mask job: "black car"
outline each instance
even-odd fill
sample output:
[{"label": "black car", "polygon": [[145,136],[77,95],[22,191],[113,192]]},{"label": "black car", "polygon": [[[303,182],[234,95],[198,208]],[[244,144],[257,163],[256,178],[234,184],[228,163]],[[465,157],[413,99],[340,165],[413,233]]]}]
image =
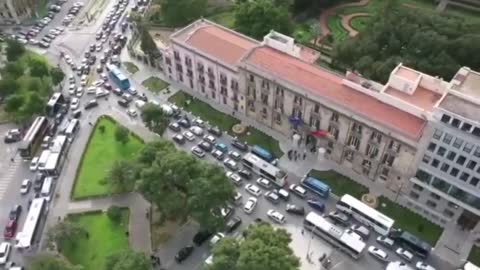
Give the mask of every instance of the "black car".
[{"label": "black car", "polygon": [[275,204],[278,204],[280,200],[280,196],[274,191],[268,191],[267,193],[266,191],[264,195],[267,200]]},{"label": "black car", "polygon": [[9,219],[12,220],[19,222],[18,221],[22,211],[22,206],[20,205],[14,205],[14,206],[10,212],[9,215]]},{"label": "black car", "polygon": [[76,119],[80,118],[82,114],[82,111],[79,109],[72,112],[72,117]]},{"label": "black car", "polygon": [[185,117],[181,119],[178,122],[179,125],[185,128],[190,128],[191,124],[189,119]]},{"label": "black car", "polygon": [[240,226],[242,222],[241,218],[237,216],[236,216],[232,218],[232,219],[227,222],[225,230],[227,233],[231,233],[232,232]]},{"label": "black car", "polygon": [[95,44],[91,44],[89,48],[89,50],[90,52],[94,52],[96,49]]},{"label": "black car", "polygon": [[177,263],[180,263],[188,258],[192,253],[194,249],[194,247],[190,245],[185,247],[184,247],[178,251],[178,252],[175,256],[175,261],[176,259]]},{"label": "black car", "polygon": [[129,104],[129,102],[123,98],[117,101],[117,103],[122,107],[127,108]]},{"label": "black car", "polygon": [[212,144],[209,143],[205,141],[201,141],[198,145],[198,147],[207,152],[211,152],[213,148]]},{"label": "black car", "polygon": [[252,172],[246,169],[243,169],[239,171],[238,174],[239,175],[243,178],[248,179],[246,180],[250,180],[252,177]]},{"label": "black car", "polygon": [[143,101],[147,102],[148,101],[148,97],[143,93],[142,93],[138,95],[137,94],[137,98]]},{"label": "black car", "polygon": [[337,211],[332,211],[334,212],[330,212],[328,216],[331,220],[333,220],[335,224],[338,224],[342,226],[347,227],[349,226],[349,217],[345,214],[341,212]]},{"label": "black car", "polygon": [[180,125],[177,123],[170,123],[168,126],[169,129],[175,132],[179,132],[181,129]]},{"label": "black car", "polygon": [[248,145],[237,140],[235,140],[230,144],[234,147],[243,152],[249,151],[248,150]]},{"label": "black car", "polygon": [[287,204],[286,207],[286,212],[297,215],[299,215],[303,216],[305,213],[305,208],[303,207],[292,204]]},{"label": "black car", "polygon": [[216,126],[212,126],[207,129],[208,133],[209,133],[217,137],[221,137],[222,135],[222,131]]},{"label": "black car", "polygon": [[88,102],[84,107],[86,111],[87,110],[95,107],[98,106],[98,101],[97,103],[96,99],[93,99],[89,101]]},{"label": "black car", "polygon": [[112,91],[115,95],[120,96],[124,95],[123,94],[122,90],[119,88],[114,88]]},{"label": "black car", "polygon": [[37,192],[41,190],[44,180],[45,176],[41,173],[38,173],[35,177],[34,183],[33,186],[34,191],[38,191]]},{"label": "black car", "polygon": [[193,239],[193,243],[198,246],[200,246],[213,235],[213,233],[207,230],[201,230],[194,235]]},{"label": "black car", "polygon": [[173,136],[173,140],[177,143],[181,145],[185,144],[185,140],[186,141],[184,136],[180,134],[176,134],[178,135]]}]

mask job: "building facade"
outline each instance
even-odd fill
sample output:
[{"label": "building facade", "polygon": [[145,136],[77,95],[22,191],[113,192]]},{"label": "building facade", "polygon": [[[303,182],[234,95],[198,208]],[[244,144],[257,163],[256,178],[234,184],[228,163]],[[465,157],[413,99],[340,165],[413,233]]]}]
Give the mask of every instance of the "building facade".
[{"label": "building facade", "polygon": [[31,18],[34,14],[35,0],[0,0],[0,24],[18,24],[26,18]]},{"label": "building facade", "polygon": [[[201,19],[171,35],[171,46],[162,51],[164,58],[163,68],[165,75],[203,98],[213,106],[223,106],[234,112],[248,117],[288,137],[298,134],[302,143],[309,149],[325,148],[328,158],[386,188],[398,194],[407,194],[408,206],[440,225],[459,218],[458,210],[452,215],[444,210],[431,212],[430,199],[433,188],[418,177],[420,171],[426,164],[421,162],[437,130],[443,130],[445,123],[441,121],[441,113],[450,96],[458,97],[459,90],[452,89],[452,83],[419,72],[399,64],[392,72],[388,82],[384,85],[365,79],[354,73],[336,74],[315,65],[304,48],[295,44],[292,38],[272,31],[260,42],[208,21]],[[470,171],[467,181],[478,181],[478,172]],[[450,201],[459,209],[468,209],[458,202]],[[453,197],[448,194],[437,194],[442,198]],[[464,166],[468,166],[471,157],[466,157]],[[463,137],[464,143],[475,141]],[[470,119],[470,123],[474,127],[475,120]]]}]

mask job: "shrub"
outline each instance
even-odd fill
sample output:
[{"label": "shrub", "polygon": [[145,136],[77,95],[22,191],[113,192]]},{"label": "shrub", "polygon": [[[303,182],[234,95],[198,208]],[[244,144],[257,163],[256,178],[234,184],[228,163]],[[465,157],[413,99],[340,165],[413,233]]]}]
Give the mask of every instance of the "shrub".
[{"label": "shrub", "polygon": [[111,221],[118,223],[121,221],[122,215],[122,210],[120,207],[116,206],[110,206],[107,211],[107,215]]}]

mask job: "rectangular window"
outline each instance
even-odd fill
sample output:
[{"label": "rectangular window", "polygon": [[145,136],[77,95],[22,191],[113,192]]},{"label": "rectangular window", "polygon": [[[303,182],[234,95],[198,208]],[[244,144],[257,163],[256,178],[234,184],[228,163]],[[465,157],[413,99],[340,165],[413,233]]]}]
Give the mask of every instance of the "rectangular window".
[{"label": "rectangular window", "polygon": [[467,153],[471,153],[471,152],[473,148],[473,144],[469,143],[466,143],[463,148],[463,151]]},{"label": "rectangular window", "polygon": [[450,173],[451,176],[456,177],[458,175],[459,171],[460,170],[456,168],[452,168],[451,172]]},{"label": "rectangular window", "polygon": [[446,144],[450,144],[453,138],[453,136],[447,133],[446,133],[443,139],[443,142]]},{"label": "rectangular window", "polygon": [[433,180],[431,185],[440,191],[447,193],[450,189],[451,187],[452,186],[443,180],[437,177],[436,176]]},{"label": "rectangular window", "polygon": [[475,150],[474,155],[475,156],[480,158],[480,148],[478,145]]},{"label": "rectangular window", "polygon": [[433,159],[432,163],[431,164],[432,167],[437,168],[440,163],[440,161],[436,159]]},{"label": "rectangular window", "polygon": [[477,162],[472,160],[470,160],[467,165],[467,168],[473,170],[474,170],[477,164]]},{"label": "rectangular window", "polygon": [[416,193],[412,191],[409,193],[409,196],[413,199],[417,200],[419,198],[419,194]]},{"label": "rectangular window", "polygon": [[461,128],[462,131],[470,132],[470,131],[472,127],[472,125],[468,123],[464,123]]},{"label": "rectangular window", "polygon": [[472,177],[472,178],[469,183],[469,184],[473,186],[477,186],[477,185],[480,180],[480,179],[476,177]]},{"label": "rectangular window", "polygon": [[441,121],[444,123],[449,123],[451,119],[451,117],[445,114],[443,115],[442,116]]},{"label": "rectangular window", "polygon": [[458,138],[456,138],[453,144],[454,147],[458,149],[460,149],[464,141],[462,139]]},{"label": "rectangular window", "polygon": [[443,163],[441,167],[441,171],[446,172],[447,172],[450,166],[448,164],[444,163]]},{"label": "rectangular window", "polygon": [[431,179],[431,175],[429,173],[422,170],[418,170],[415,176],[418,180],[425,183],[429,183]]},{"label": "rectangular window", "polygon": [[427,155],[424,155],[422,159],[422,163],[423,162],[428,164],[431,160],[431,157]]},{"label": "rectangular window", "polygon": [[427,149],[432,152],[434,152],[437,145],[434,143],[430,143]]},{"label": "rectangular window", "polygon": [[443,212],[443,213],[446,217],[450,217],[454,216],[454,213],[450,210],[449,209],[445,209]]},{"label": "rectangular window", "polygon": [[436,200],[439,200],[440,198],[440,196],[435,193],[431,192],[430,195],[430,197]]},{"label": "rectangular window", "polygon": [[450,151],[447,156],[447,159],[451,161],[453,161],[455,159],[456,155],[456,153],[452,151]]},{"label": "rectangular window", "polygon": [[426,205],[430,207],[431,208],[436,208],[437,204],[435,202],[428,200],[427,199]]},{"label": "rectangular window", "polygon": [[465,164],[466,158],[466,157],[460,155],[457,159],[456,163],[462,166],[463,166],[464,162]]},{"label": "rectangular window", "polygon": [[480,137],[480,128],[479,127],[475,127],[472,132],[472,134],[478,137]]},{"label": "rectangular window", "polygon": [[446,148],[440,146],[437,151],[437,155],[440,156],[444,157],[442,156],[444,156],[446,152]]},{"label": "rectangular window", "polygon": [[438,129],[435,129],[435,131],[433,135],[433,139],[434,138],[438,140],[440,139],[443,133],[444,132]]},{"label": "rectangular window", "polygon": [[471,175],[465,172],[463,172],[460,177],[460,180],[465,181],[467,181],[470,176]]},{"label": "rectangular window", "polygon": [[414,189],[421,192],[422,191],[425,189],[421,186],[416,184],[414,184],[413,186],[413,190]]},{"label": "rectangular window", "polygon": [[457,128],[460,126],[461,121],[458,119],[454,118],[451,123],[451,125]]}]

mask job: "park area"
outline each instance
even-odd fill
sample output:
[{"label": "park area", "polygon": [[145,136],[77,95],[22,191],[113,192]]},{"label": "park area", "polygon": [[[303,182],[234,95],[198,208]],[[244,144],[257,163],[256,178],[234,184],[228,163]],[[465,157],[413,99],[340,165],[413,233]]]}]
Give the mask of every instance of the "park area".
[{"label": "park area", "polygon": [[124,62],[122,63],[127,71],[131,74],[132,74],[136,73],[139,69],[134,63],[130,62]]},{"label": "park area", "polygon": [[110,187],[105,180],[109,170],[115,161],[122,160],[133,160],[142,147],[144,143],[136,136],[130,133],[128,142],[124,144],[116,140],[114,134],[116,129],[119,124],[112,119],[107,117],[102,117],[97,122],[92,133],[87,146],[83,154],[81,163],[80,163],[73,191],[72,198],[77,200],[83,198],[108,195],[111,191]]},{"label": "park area", "polygon": [[[193,97],[185,92],[180,91],[170,97],[169,101],[199,117],[213,125],[217,126],[224,131],[231,133],[231,130],[234,125],[240,123],[240,121],[234,117],[216,110],[208,104],[200,100]],[[246,142],[251,145],[258,145],[274,154],[279,159],[283,154],[279,146],[278,141],[264,133],[254,128],[249,127],[246,133],[238,138]]]},{"label": "park area", "polygon": [[126,233],[128,231],[129,213],[128,209],[123,209],[120,222],[113,221],[108,217],[106,213],[98,212],[89,212],[80,214],[70,215],[66,218],[70,221],[82,227],[88,234],[84,237],[78,237],[75,239],[71,239],[67,242],[62,244],[61,251],[70,262],[74,265],[82,265],[84,270],[93,270],[104,269],[106,258],[110,255],[129,248],[128,237]]},{"label": "park area", "polygon": [[153,76],[148,78],[142,82],[142,85],[150,91],[154,93],[159,93],[163,90],[167,88],[169,85],[168,83],[164,81],[159,78]]}]

